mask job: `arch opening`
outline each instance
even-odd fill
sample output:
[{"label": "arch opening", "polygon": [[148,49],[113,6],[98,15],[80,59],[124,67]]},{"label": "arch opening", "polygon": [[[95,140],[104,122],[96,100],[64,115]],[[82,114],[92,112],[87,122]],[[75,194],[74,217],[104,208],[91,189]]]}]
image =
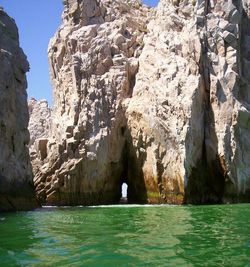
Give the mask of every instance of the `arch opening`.
[{"label": "arch opening", "polygon": [[121,194],[120,203],[123,204],[128,203],[128,184],[125,182],[123,182],[121,186]]}]

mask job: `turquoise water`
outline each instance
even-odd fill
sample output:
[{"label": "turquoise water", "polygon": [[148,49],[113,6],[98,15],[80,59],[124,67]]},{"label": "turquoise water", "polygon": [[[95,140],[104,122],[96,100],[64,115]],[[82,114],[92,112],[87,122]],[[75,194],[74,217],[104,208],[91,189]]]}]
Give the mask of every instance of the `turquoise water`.
[{"label": "turquoise water", "polygon": [[250,266],[250,204],[243,204],[239,205],[189,206],[121,206],[78,208],[58,208],[44,209],[36,211],[0,214],[0,266],[143,266]]}]

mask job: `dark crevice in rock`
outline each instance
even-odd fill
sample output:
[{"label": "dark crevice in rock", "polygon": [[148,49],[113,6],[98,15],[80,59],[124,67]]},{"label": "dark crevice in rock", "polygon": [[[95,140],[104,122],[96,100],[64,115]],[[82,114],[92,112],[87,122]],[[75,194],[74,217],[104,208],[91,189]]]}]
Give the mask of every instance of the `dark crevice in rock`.
[{"label": "dark crevice in rock", "polygon": [[132,137],[129,130],[127,130],[126,135],[126,147],[125,149],[126,153],[127,173],[128,195],[128,202],[131,203],[147,203],[147,191],[146,189],[144,176],[142,168],[143,164],[142,163],[146,159],[141,157],[137,158],[136,151],[136,149],[133,144]]},{"label": "dark crevice in rock", "polygon": [[156,164],[158,177],[158,184],[160,196],[161,195],[165,196],[164,195],[164,190],[162,177],[164,172],[164,167],[159,159],[158,159]]},{"label": "dark crevice in rock", "polygon": [[146,191],[145,182],[142,169],[138,162],[135,149],[132,142],[132,138],[129,130],[127,125],[121,128],[121,134],[125,137],[125,141],[122,153],[122,165],[123,171],[121,175],[120,184],[120,189],[123,183],[125,183],[128,185],[127,194],[127,203],[147,203],[147,195]]},{"label": "dark crevice in rock", "polygon": [[[188,203],[200,204],[207,203],[221,203],[224,195],[225,177],[218,154],[218,141],[215,130],[214,112],[210,100],[210,65],[211,63],[208,56],[208,46],[207,33],[204,33],[200,40],[202,49],[199,68],[202,79],[201,90],[203,90],[204,100],[204,133],[201,159],[196,163],[196,167],[193,168],[190,175],[187,180],[187,185],[185,189],[185,202]],[[206,15],[210,8],[208,0],[205,3],[205,13]],[[205,29],[207,28],[205,20]]]},{"label": "dark crevice in rock", "polygon": [[12,135],[11,138],[12,150],[14,154],[15,152],[15,144],[14,135]]},{"label": "dark crevice in rock", "polygon": [[136,79],[136,73],[131,75],[130,74],[129,81],[129,89],[128,96],[131,97],[132,97],[133,91],[135,85]]}]

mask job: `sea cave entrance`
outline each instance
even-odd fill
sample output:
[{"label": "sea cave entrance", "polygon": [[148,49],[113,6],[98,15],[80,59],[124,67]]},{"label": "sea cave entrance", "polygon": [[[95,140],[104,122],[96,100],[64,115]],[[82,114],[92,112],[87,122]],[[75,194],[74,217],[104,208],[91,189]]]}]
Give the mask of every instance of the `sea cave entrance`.
[{"label": "sea cave entrance", "polygon": [[116,190],[118,198],[118,203],[123,204],[143,204],[147,203],[147,193],[146,189],[144,176],[142,168],[144,158],[138,158],[137,151],[133,144],[132,138],[129,130],[128,129],[127,124],[121,131],[121,136],[125,139],[124,141],[120,163],[120,170],[116,185],[117,185]]}]

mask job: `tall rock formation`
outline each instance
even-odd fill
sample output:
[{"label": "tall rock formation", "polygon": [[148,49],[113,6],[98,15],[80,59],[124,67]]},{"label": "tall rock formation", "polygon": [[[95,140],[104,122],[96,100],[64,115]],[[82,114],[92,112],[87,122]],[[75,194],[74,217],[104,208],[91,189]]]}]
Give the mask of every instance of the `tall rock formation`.
[{"label": "tall rock formation", "polygon": [[26,89],[27,85],[25,73],[30,69],[25,55],[19,46],[18,31],[14,21],[0,8],[0,108],[0,188],[0,211],[30,209],[37,206],[34,192],[32,171],[28,152],[29,134],[27,129],[29,116],[28,114],[27,97]]},{"label": "tall rock formation", "polygon": [[202,87],[202,76],[200,68],[200,61],[202,57],[200,38],[196,25],[195,7],[191,1],[165,1],[159,3],[154,17],[148,25],[149,32],[144,39],[145,45],[139,60],[139,71],[136,77],[136,83],[133,91],[133,95],[128,107],[127,112],[129,131],[132,137],[133,147],[135,151],[133,161],[135,167],[134,176],[144,178],[148,199],[154,203],[162,202],[175,203],[182,203],[184,198],[185,182],[188,170],[192,168],[202,156],[204,131],[204,104],[205,92]]},{"label": "tall rock formation", "polygon": [[127,110],[129,127],[136,150],[137,170],[144,178],[148,194],[152,201],[161,202],[167,201],[177,203],[184,200],[188,203],[212,203],[232,201],[242,201],[250,199],[250,142],[249,75],[249,18],[247,12],[247,1],[212,1],[207,0],[189,1],[173,1],[173,5],[169,5],[169,1],[164,0],[159,4],[155,18],[148,26],[150,32],[145,39],[145,45],[140,60],[140,66],[132,99]]},{"label": "tall rock formation", "polygon": [[125,163],[126,124],[125,111],[123,107],[123,101],[131,96],[138,67],[138,58],[142,49],[143,39],[146,29],[146,23],[149,10],[138,1],[116,1],[76,0],[74,1],[64,1],[65,9],[63,15],[63,24],[51,41],[49,47],[49,59],[51,67],[51,75],[54,88],[54,106],[52,116],[51,137],[47,145],[47,157],[41,160],[42,167],[35,174],[35,183],[38,196],[41,202],[46,204],[67,205],[109,203],[118,202],[121,196],[121,184],[126,178],[127,167]]},{"label": "tall rock formation", "polygon": [[39,161],[40,167],[35,172],[35,182],[37,193],[42,203],[61,205],[111,203],[118,202],[121,195],[121,183],[128,182],[128,198],[130,202],[169,203],[208,203],[250,201],[250,112],[249,49],[250,45],[249,5],[247,0],[240,1],[226,0],[161,0],[156,9],[149,9],[137,0],[118,1],[98,0],[69,0],[64,2],[63,24],[49,45],[49,56],[54,92],[55,105],[52,115],[51,133],[46,147],[45,156]]}]

